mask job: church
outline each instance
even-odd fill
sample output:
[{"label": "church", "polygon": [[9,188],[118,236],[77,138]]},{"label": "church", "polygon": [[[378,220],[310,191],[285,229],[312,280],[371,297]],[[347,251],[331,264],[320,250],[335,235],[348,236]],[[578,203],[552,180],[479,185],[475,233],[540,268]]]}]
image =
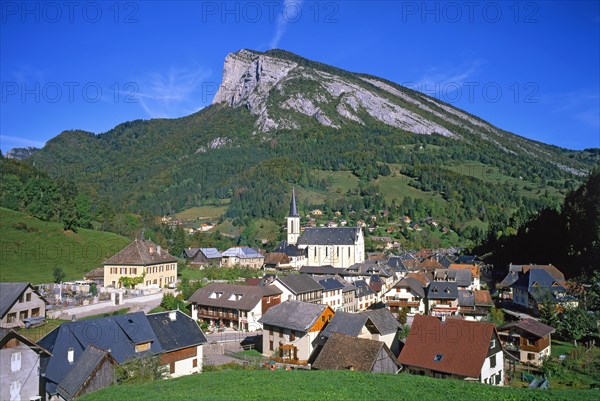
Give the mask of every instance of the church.
[{"label": "church", "polygon": [[338,268],[347,268],[356,263],[361,263],[365,261],[364,237],[361,227],[341,227],[331,228],[327,227],[307,228],[301,233],[300,224],[300,217],[297,210],[295,192],[293,189],[290,205],[290,210],[287,220],[287,246],[296,248],[303,251],[305,258],[305,265],[312,266],[322,266],[329,265]]}]

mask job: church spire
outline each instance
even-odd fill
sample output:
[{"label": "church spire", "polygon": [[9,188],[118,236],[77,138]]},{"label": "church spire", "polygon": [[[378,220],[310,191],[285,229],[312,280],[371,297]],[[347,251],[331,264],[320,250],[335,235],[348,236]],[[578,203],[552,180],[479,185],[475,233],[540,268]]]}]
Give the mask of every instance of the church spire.
[{"label": "church spire", "polygon": [[293,188],[292,192],[292,196],[290,204],[290,212],[288,217],[299,217],[298,211],[297,210],[295,194],[295,189]]}]

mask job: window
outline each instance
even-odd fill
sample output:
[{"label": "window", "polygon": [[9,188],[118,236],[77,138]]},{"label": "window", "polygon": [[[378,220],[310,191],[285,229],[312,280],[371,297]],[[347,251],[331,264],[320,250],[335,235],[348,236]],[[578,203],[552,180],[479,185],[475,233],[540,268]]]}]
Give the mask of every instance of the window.
[{"label": "window", "polygon": [[436,354],[434,357],[434,362],[440,362],[442,360],[443,356],[442,354]]},{"label": "window", "polygon": [[16,352],[11,354],[11,372],[15,372],[20,370],[21,368],[21,352]]},{"label": "window", "polygon": [[282,328],[279,332],[279,337],[282,338],[283,338],[283,330]]},{"label": "window", "polygon": [[532,346],[536,345],[535,344],[535,341],[531,340],[532,339],[527,339],[527,345]]},{"label": "window", "polygon": [[533,353],[528,353],[527,356],[527,360],[530,361],[535,360],[535,354]]},{"label": "window", "polygon": [[270,351],[274,351],[273,347],[274,345],[272,340],[270,340],[269,343],[269,349]]},{"label": "window", "polygon": [[28,315],[28,311],[26,309],[25,311],[21,311],[19,314],[20,321],[21,320],[27,319]]},{"label": "window", "polygon": [[68,362],[71,364],[73,364],[74,360],[74,350],[71,346],[68,350],[67,355]]},{"label": "window", "polygon": [[495,368],[496,366],[496,355],[494,355],[490,357],[490,366],[491,368]]},{"label": "window", "polygon": [[24,298],[22,294],[19,298],[19,301],[17,302],[22,303],[24,302]]},{"label": "window", "polygon": [[14,323],[16,320],[16,313],[9,313],[7,316],[7,322],[10,323]]},{"label": "window", "polygon": [[493,338],[490,342],[490,349],[494,348],[496,345],[496,340],[494,339]]},{"label": "window", "polygon": [[325,316],[321,316],[321,322],[323,322],[324,324],[325,320]]},{"label": "window", "polygon": [[144,343],[136,344],[135,347],[135,352],[137,353],[146,351],[150,349],[151,345],[151,343],[150,342],[146,342]]},{"label": "window", "polygon": [[296,338],[295,334],[295,330],[291,330],[290,335],[290,341],[294,341]]},{"label": "window", "polygon": [[267,297],[266,299],[266,303],[269,304],[271,300],[271,297]]},{"label": "window", "polygon": [[174,374],[175,372],[175,362],[171,362],[170,365],[170,374]]},{"label": "window", "polygon": [[31,300],[31,293],[27,293],[26,296],[26,302],[30,302]]},{"label": "window", "polygon": [[40,316],[40,309],[39,307],[37,308],[33,308],[31,311],[31,315],[32,317],[36,317]]},{"label": "window", "polygon": [[193,368],[196,368],[198,365],[198,361],[196,357],[195,360],[194,358],[192,362],[193,364]]}]

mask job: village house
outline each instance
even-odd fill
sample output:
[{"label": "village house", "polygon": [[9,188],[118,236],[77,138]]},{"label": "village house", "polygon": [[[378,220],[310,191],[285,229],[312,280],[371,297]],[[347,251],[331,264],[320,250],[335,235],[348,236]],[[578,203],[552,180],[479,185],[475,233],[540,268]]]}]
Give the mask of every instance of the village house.
[{"label": "village house", "polygon": [[160,365],[169,368],[168,373],[169,377],[173,378],[202,372],[203,346],[207,341],[205,336],[195,320],[181,311],[177,310],[147,314],[146,317],[161,346],[162,350],[160,357]]},{"label": "village house", "polygon": [[282,293],[281,297],[282,301],[293,300],[315,303],[321,303],[323,299],[323,287],[316,280],[305,274],[292,274],[285,276],[278,276],[271,284],[279,289]]},{"label": "village house", "polygon": [[220,266],[222,257],[221,253],[215,248],[193,248],[189,247],[189,248],[183,250],[182,257],[187,260],[193,265],[210,266]]},{"label": "village house", "polygon": [[469,290],[458,290],[458,310],[457,314],[468,320],[475,320],[480,321],[489,315],[490,312],[494,305],[490,292],[487,290],[477,290],[473,291]]},{"label": "village house", "polygon": [[[114,371],[111,360],[120,365],[134,358],[145,356],[157,356],[162,366],[174,377],[202,371],[202,344],[206,343],[206,338],[194,320],[179,311],[172,311],[146,315],[142,312],[64,323],[60,325],[39,341],[38,345],[53,352],[46,365],[42,367],[42,372],[45,376],[45,390],[50,401],[63,399],[104,387],[114,383]],[[105,358],[103,354],[109,354],[112,359]]]},{"label": "village house", "polygon": [[46,315],[46,302],[30,283],[24,282],[2,282],[0,285],[0,327],[5,328],[15,328],[25,326],[27,320],[33,318],[38,318],[43,319]]},{"label": "village house", "polygon": [[371,310],[355,313],[337,312],[329,324],[318,337],[317,344],[323,345],[326,339],[335,333],[339,333],[350,336],[384,342],[396,357],[402,346],[398,336],[401,326],[398,321],[389,310],[383,308],[381,309]]},{"label": "village house", "polygon": [[273,253],[282,253],[286,255],[289,261],[288,263],[291,268],[296,269],[300,268],[306,264],[306,251],[297,247],[299,246],[292,244],[288,244],[287,240],[283,240],[277,245],[273,251]]},{"label": "village house", "polygon": [[262,315],[271,307],[281,303],[281,292],[276,286],[255,286],[219,283],[210,283],[196,291],[188,300],[191,304],[191,314],[194,319],[208,322],[212,326],[223,326],[230,327],[240,330],[248,330],[252,331],[263,328],[259,321]]},{"label": "village house", "polygon": [[440,317],[443,319],[446,317],[451,316],[456,314],[458,310],[458,289],[455,282],[435,281],[430,282],[427,290],[426,305],[427,314],[434,316]]},{"label": "village house", "polygon": [[336,275],[332,277],[343,285],[342,294],[343,298],[341,310],[345,312],[357,312],[357,297],[356,299],[357,288],[352,284],[340,276]]},{"label": "village house", "polygon": [[567,295],[566,283],[559,281],[554,277],[545,269],[532,268],[522,275],[511,286],[513,293],[513,303],[530,311],[535,314],[539,314],[539,305],[545,303],[569,304],[575,299]]},{"label": "village house", "polygon": [[399,371],[400,365],[394,355],[382,341],[377,341],[364,338],[359,338],[338,333],[335,333],[329,337],[311,367],[312,369],[321,370],[342,370],[359,371],[373,373],[383,373],[394,374]]},{"label": "village house", "polygon": [[506,324],[497,329],[505,350],[517,358],[520,362],[540,366],[542,365],[545,359],[550,357],[551,351],[551,335],[555,330],[551,327],[531,318],[527,318],[519,321]]},{"label": "village house", "polygon": [[411,316],[418,313],[423,314],[425,313],[425,289],[422,283],[413,277],[405,277],[394,285],[390,290],[385,293],[384,297],[384,301],[390,310],[395,313],[399,313],[403,308],[408,308],[408,314]]},{"label": "village house", "polygon": [[264,256],[257,250],[247,247],[232,247],[222,253],[222,267],[232,267],[237,266],[258,269],[262,268],[264,264]]},{"label": "village house", "polygon": [[136,239],[131,243],[119,252],[103,262],[104,270],[104,285],[118,288],[122,287],[121,277],[141,280],[140,284],[136,285],[137,288],[161,288],[169,286],[174,286],[177,279],[177,259],[152,241],[143,239],[140,240]]},{"label": "village house", "polygon": [[356,288],[356,300],[357,310],[360,311],[366,310],[368,308],[372,305],[378,302],[378,298],[376,293],[368,284],[365,280],[357,280],[352,283]]},{"label": "village house", "polygon": [[450,318],[442,322],[436,317],[424,315],[416,315],[405,343],[399,357],[399,361],[409,373],[436,378],[453,378],[495,385],[504,385],[504,359],[502,346],[494,324],[488,323],[469,321],[459,318]]},{"label": "village house", "polygon": [[474,263],[470,264],[458,263],[453,263],[449,265],[448,269],[453,270],[466,270],[471,272],[472,283],[469,289],[476,290],[480,290],[480,277],[481,273],[479,265]]},{"label": "village house", "polygon": [[342,310],[344,305],[344,300],[343,293],[344,285],[336,279],[332,278],[324,278],[317,281],[323,287],[322,298],[321,303],[327,305],[331,306],[334,311]]},{"label": "village house", "polygon": [[0,328],[0,384],[0,400],[27,400],[36,399],[44,394],[44,388],[40,378],[40,368],[50,356],[50,352],[11,329]]},{"label": "village house", "polygon": [[278,361],[297,364],[307,364],[316,347],[315,340],[319,334],[326,326],[333,317],[335,312],[327,305],[290,300],[270,308],[258,321],[263,324],[263,355],[273,357]]}]

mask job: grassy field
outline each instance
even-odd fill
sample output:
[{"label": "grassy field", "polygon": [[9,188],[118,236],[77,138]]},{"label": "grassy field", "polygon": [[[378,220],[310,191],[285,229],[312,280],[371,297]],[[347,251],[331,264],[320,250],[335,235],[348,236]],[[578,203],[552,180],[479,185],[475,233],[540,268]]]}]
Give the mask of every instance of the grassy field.
[{"label": "grassy field", "polygon": [[556,340],[553,340],[551,346],[551,357],[557,357],[564,354],[568,356],[570,352],[574,350],[575,348],[574,344],[570,342],[564,342]]},{"label": "grassy field", "polygon": [[232,370],[234,371],[210,372],[169,380],[165,380],[147,384],[115,386],[81,397],[81,401],[98,401],[110,399],[147,400],[150,394],[153,400],[277,400],[442,400],[447,399],[484,401],[489,400],[596,400],[600,398],[600,390],[549,390],[545,391],[511,388],[501,388],[455,380],[432,379],[406,374],[394,375],[372,374],[344,371],[248,371]]},{"label": "grassy field", "polygon": [[208,219],[217,219],[223,215],[227,211],[228,206],[224,205],[225,206],[208,206],[194,207],[181,211],[174,216],[179,219],[185,220]]},{"label": "grassy field", "polygon": [[0,207],[0,236],[1,246],[0,281],[28,281],[34,284],[52,282],[54,278],[52,274],[54,266],[60,266],[66,274],[66,280],[82,279],[82,275],[100,265],[100,263],[120,250],[131,241],[127,238],[111,233],[82,229],[78,229],[76,233],[64,230],[62,224],[42,221],[24,214],[6,209]]},{"label": "grassy field", "polygon": [[411,178],[396,172],[395,174],[388,176],[381,176],[374,182],[379,185],[381,192],[388,202],[390,202],[394,199],[400,199],[404,197],[409,197],[417,199],[434,199],[440,202],[446,202],[439,194],[435,194],[422,191],[407,184],[411,181]]}]

